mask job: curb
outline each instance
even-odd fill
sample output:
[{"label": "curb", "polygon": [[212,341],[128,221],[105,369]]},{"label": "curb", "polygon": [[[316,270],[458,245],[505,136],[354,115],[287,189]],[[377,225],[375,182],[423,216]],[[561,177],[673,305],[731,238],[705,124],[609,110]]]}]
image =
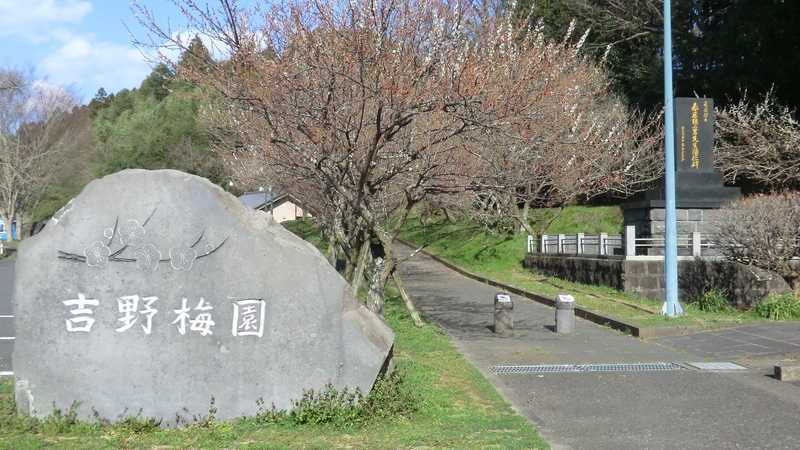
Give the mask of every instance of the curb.
[{"label": "curb", "polygon": [[[584,319],[634,336],[643,339],[683,334],[697,330],[690,327],[664,327],[644,328],[610,317],[603,315],[576,305],[574,309],[575,315]],[[549,298],[493,280],[467,271],[423,249],[419,249],[420,252],[462,275],[472,279],[492,286],[501,288],[516,295],[521,296],[550,307],[555,307],[555,301]],[[396,239],[400,243],[413,249],[420,247],[402,239]]]}]

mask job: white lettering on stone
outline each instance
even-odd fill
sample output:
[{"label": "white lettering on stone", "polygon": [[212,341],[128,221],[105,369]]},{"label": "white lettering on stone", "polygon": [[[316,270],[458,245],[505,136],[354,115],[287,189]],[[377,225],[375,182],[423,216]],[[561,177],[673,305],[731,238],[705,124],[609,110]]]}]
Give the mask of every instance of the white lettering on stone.
[{"label": "white lettering on stone", "polygon": [[265,301],[258,299],[234,300],[233,307],[232,336],[252,336],[263,337],[265,312]]},{"label": "white lettering on stone", "polygon": [[145,324],[141,325],[144,332],[147,336],[151,333],[152,325],[152,320],[158,310],[152,307],[153,303],[158,300],[158,297],[153,296],[141,298],[144,304],[144,308],[139,313],[145,316]]},{"label": "white lettering on stone", "polygon": [[88,307],[91,306],[95,307],[99,305],[98,299],[87,299],[83,293],[79,293],[77,299],[66,300],[62,302],[67,307],[75,307],[69,311],[74,317],[66,318],[66,328],[68,332],[90,332],[95,320],[92,316],[94,311]]},{"label": "white lettering on stone", "polygon": [[[152,307],[153,303],[159,299],[154,296],[141,298],[137,295],[131,295],[129,296],[123,296],[118,298],[118,311],[124,315],[117,320],[123,324],[115,330],[118,332],[124,332],[131,328],[137,321],[140,315],[144,317],[144,321],[141,325],[143,332],[148,336],[152,330],[152,320],[158,310]],[[140,309],[140,300],[142,305]]]},{"label": "white lettering on stone", "polygon": [[187,322],[189,326],[189,331],[193,331],[197,332],[202,336],[213,335],[212,327],[216,324],[213,320],[212,315],[209,311],[213,310],[213,306],[206,304],[204,298],[201,297],[197,305],[194,309],[196,311],[204,311],[198,314],[192,319],[189,314],[191,310],[188,305],[188,298],[183,298],[181,304],[181,308],[174,311],[177,316],[172,323],[177,325],[178,332],[182,335],[185,335],[187,331]]},{"label": "white lettering on stone", "polygon": [[133,326],[138,318],[138,309],[139,295],[132,295],[130,296],[123,296],[118,298],[118,312],[123,313],[123,317],[116,319],[124,324],[121,327],[116,329],[117,332],[121,332],[125,331]]}]

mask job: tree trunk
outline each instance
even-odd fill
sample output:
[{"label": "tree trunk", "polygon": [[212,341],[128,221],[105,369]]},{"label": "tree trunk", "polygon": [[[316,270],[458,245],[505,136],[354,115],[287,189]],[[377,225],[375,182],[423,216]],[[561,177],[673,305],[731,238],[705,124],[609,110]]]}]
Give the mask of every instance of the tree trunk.
[{"label": "tree trunk", "polygon": [[356,297],[364,278],[364,273],[366,265],[367,265],[370,247],[370,241],[366,239],[362,243],[360,252],[358,258],[358,262],[351,281],[352,292],[355,298]]},{"label": "tree trunk", "polygon": [[385,282],[382,282],[383,274],[385,266],[384,262],[382,258],[375,258],[367,297],[367,307],[375,313],[381,316],[383,315]]},{"label": "tree trunk", "polygon": [[525,231],[528,235],[533,235],[535,234],[534,230],[532,226],[529,222],[529,207],[528,203],[526,203],[521,213],[517,212],[513,217],[519,225],[521,229]]},{"label": "tree trunk", "polygon": [[423,327],[424,323],[421,318],[419,313],[414,304],[413,301],[405,289],[404,284],[401,279],[396,270],[393,273],[393,280],[415,325],[415,326],[419,327]]},{"label": "tree trunk", "polygon": [[520,223],[522,230],[528,234],[532,234],[531,229],[532,228],[529,223],[530,204],[527,200],[523,206]]},{"label": "tree trunk", "polygon": [[447,209],[448,208],[442,207],[441,210],[443,213],[447,222],[450,223],[454,223],[454,221],[450,215]]},{"label": "tree trunk", "polygon": [[328,259],[330,264],[336,269],[337,258],[337,254],[336,250],[337,246],[335,234],[332,229],[328,237]]},{"label": "tree trunk", "polygon": [[381,245],[384,250],[384,258],[376,258],[372,276],[368,298],[368,306],[375,312],[382,315],[385,303],[385,294],[386,286],[396,267],[396,257],[392,246],[387,235],[379,232],[380,236]]}]

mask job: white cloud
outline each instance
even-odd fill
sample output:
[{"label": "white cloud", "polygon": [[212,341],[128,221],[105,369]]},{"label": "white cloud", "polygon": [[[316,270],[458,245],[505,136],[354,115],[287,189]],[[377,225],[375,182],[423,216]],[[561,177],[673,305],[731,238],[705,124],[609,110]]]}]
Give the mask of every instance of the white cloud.
[{"label": "white cloud", "polygon": [[51,31],[56,27],[67,24],[77,24],[92,10],[92,4],[84,0],[30,0],[26,1],[12,0],[0,0],[0,36],[19,35],[34,41],[43,41],[49,39]]},{"label": "white cloud", "polygon": [[137,87],[152,69],[140,52],[134,46],[96,40],[92,35],[65,35],[60,47],[43,59],[37,68],[39,73],[52,83],[63,85],[75,85],[81,92],[91,95],[101,86],[111,93],[119,89]]}]

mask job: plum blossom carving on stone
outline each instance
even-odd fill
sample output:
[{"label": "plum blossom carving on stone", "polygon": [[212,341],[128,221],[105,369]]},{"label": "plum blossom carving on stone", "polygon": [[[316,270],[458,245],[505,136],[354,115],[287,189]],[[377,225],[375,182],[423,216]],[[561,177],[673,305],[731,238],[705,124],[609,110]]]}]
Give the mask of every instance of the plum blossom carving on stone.
[{"label": "plum blossom carving on stone", "polygon": [[[155,213],[156,209],[141,223],[134,219],[128,219],[121,224],[118,216],[113,226],[103,230],[104,241],[95,241],[83,250],[83,254],[58,250],[58,258],[69,261],[85,263],[90,267],[99,268],[106,266],[109,262],[120,263],[134,263],[137,268],[144,272],[152,272],[157,271],[161,263],[168,263],[171,268],[176,271],[189,271],[193,268],[195,261],[213,254],[225,244],[227,237],[217,244],[206,243],[203,247],[205,251],[200,254],[196,248],[205,238],[205,230],[190,244],[171,247],[167,252],[169,258],[162,258],[163,252],[153,243],[148,241],[149,236],[146,227]],[[111,248],[116,244],[120,247],[115,250]]]},{"label": "plum blossom carving on stone", "polygon": [[111,251],[109,247],[104,242],[96,241],[84,250],[84,255],[87,265],[91,267],[104,267],[108,262]]},{"label": "plum blossom carving on stone", "polygon": [[154,244],[145,244],[138,247],[134,251],[134,256],[136,260],[136,264],[139,269],[143,271],[157,271],[161,258],[161,253]]},{"label": "plum blossom carving on stone", "polygon": [[146,230],[138,221],[131,219],[121,225],[118,232],[118,239],[122,245],[135,246],[141,244],[146,234]]},{"label": "plum blossom carving on stone", "polygon": [[169,249],[170,264],[173,269],[179,271],[190,271],[197,257],[197,253],[195,249],[191,247],[174,247]]}]

